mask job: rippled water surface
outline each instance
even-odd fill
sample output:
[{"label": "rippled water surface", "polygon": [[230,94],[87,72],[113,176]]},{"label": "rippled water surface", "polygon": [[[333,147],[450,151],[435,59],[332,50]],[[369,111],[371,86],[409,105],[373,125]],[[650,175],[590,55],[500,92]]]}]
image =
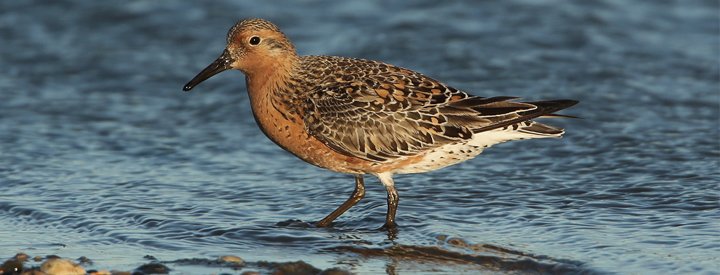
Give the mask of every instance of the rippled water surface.
[{"label": "rippled water surface", "polygon": [[[188,258],[211,258],[232,253],[251,261],[305,261],[321,269],[335,267],[361,273],[464,272],[714,273],[720,270],[720,218],[718,202],[720,175],[719,7],[717,1],[498,1],[485,3],[450,1],[418,1],[411,3],[311,1],[295,6],[227,0],[204,3],[197,1],[1,1],[0,9],[0,259],[19,253],[91,258],[99,268],[133,269],[149,254],[166,261]],[[367,178],[367,197],[326,230],[307,226],[330,212],[353,192],[352,176],[329,172],[306,164],[278,148],[259,131],[251,115],[241,72],[225,72],[187,94],[180,87],[223,51],[226,31],[237,19],[260,16],[276,22],[295,43],[301,54],[327,54],[376,59],[416,70],[479,96],[510,95],[531,99],[572,98],[582,103],[564,112],[584,119],[550,121],[569,130],[564,139],[521,141],[494,146],[474,160],[431,173],[396,177],[401,199],[396,237],[377,229],[384,221],[385,192],[375,178]],[[178,264],[173,270],[193,273],[192,269]]]}]

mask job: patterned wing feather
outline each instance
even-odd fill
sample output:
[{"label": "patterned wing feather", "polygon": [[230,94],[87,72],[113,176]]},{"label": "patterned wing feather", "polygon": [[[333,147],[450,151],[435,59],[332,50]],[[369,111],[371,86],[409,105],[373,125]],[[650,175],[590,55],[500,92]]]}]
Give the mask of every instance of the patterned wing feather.
[{"label": "patterned wing feather", "polygon": [[[325,68],[325,79],[309,93],[304,109],[306,130],[328,146],[343,154],[374,161],[385,161],[409,155],[450,143],[472,139],[473,133],[505,126],[507,122],[517,123],[539,116],[532,110],[539,110],[536,104],[510,101],[515,97],[497,97],[485,98],[472,96],[413,71],[373,61],[333,57],[314,57],[312,69]],[[335,73],[327,77],[328,71]]]}]

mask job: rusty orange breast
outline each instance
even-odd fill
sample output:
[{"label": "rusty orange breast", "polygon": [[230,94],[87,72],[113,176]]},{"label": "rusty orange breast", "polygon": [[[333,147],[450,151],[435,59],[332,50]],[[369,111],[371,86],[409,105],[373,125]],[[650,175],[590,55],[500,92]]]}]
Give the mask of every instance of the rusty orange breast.
[{"label": "rusty orange breast", "polygon": [[367,173],[374,174],[395,170],[401,167],[420,161],[422,156],[407,158],[389,162],[380,162],[370,161],[340,153],[332,149],[306,131],[305,123],[299,114],[289,114],[283,110],[284,106],[276,106],[282,104],[273,104],[272,94],[259,92],[253,89],[253,85],[249,80],[248,87],[253,114],[258,125],[266,136],[279,146],[301,159],[316,166],[338,172],[354,174],[363,174]]}]

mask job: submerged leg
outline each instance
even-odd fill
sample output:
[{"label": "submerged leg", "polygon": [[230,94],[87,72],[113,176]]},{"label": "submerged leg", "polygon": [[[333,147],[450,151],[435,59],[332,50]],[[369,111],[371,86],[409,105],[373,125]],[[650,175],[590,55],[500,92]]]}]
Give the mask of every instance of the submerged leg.
[{"label": "submerged leg", "polygon": [[392,178],[392,174],[386,173],[378,174],[378,177],[383,185],[384,185],[388,193],[387,198],[388,208],[387,210],[386,221],[383,227],[390,229],[396,227],[395,219],[399,198],[398,194],[394,186],[394,182]]},{"label": "submerged leg", "polygon": [[363,198],[365,194],[364,180],[362,175],[355,175],[355,187],[354,191],[350,197],[341,205],[335,210],[316,224],[317,227],[326,227],[334,220],[345,212]]}]

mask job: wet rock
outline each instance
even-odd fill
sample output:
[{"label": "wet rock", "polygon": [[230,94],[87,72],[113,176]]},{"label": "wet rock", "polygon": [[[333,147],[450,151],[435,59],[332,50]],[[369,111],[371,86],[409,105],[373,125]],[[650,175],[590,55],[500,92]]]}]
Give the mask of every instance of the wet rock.
[{"label": "wet rock", "polygon": [[185,265],[191,265],[209,267],[226,267],[235,269],[239,269],[245,266],[245,262],[242,258],[235,256],[223,256],[216,259],[195,258],[181,259],[170,261],[162,262],[166,264]]},{"label": "wet rock", "polygon": [[197,266],[214,267],[218,267],[227,265],[226,263],[219,261],[221,260],[216,260],[201,258],[188,258],[186,259],[180,259],[172,261],[165,262],[163,263],[168,263],[182,265],[193,265]]},{"label": "wet rock", "polygon": [[80,264],[91,264],[89,265],[93,264],[93,261],[88,258],[84,256],[82,256],[77,259]]},{"label": "wet rock", "polygon": [[245,261],[241,258],[237,256],[230,255],[226,255],[218,258],[219,261],[225,263],[230,263],[234,265],[240,266],[245,264]]},{"label": "wet rock", "polygon": [[320,271],[320,275],[349,275],[353,274],[348,271],[338,268],[330,268],[325,270],[324,269],[321,273]]},{"label": "wet rock", "polygon": [[34,268],[34,269],[24,271],[21,275],[48,275],[48,274],[43,272],[39,270]]},{"label": "wet rock", "polygon": [[453,246],[463,248],[467,248],[471,246],[464,240],[459,238],[449,238],[448,240],[447,238],[447,243]]},{"label": "wet rock", "polygon": [[44,259],[43,258],[42,256],[37,256],[33,257],[33,260],[36,262],[40,262]]},{"label": "wet rock", "polygon": [[51,258],[44,262],[40,267],[40,271],[51,275],[56,274],[68,275],[81,274],[86,274],[86,271],[78,264],[72,261],[67,259],[57,258]]},{"label": "wet rock", "polygon": [[17,260],[18,259],[11,259],[6,261],[1,265],[0,266],[0,274],[6,275],[7,274],[20,274],[23,270],[23,266],[22,262]]},{"label": "wet rock", "polygon": [[142,258],[144,259],[153,261],[157,261],[158,259],[155,257],[151,255],[146,255]]},{"label": "wet rock", "polygon": [[277,275],[298,275],[313,274],[317,274],[321,272],[321,270],[309,264],[302,261],[277,263],[265,262],[262,261],[257,263],[260,266],[264,266],[268,267],[272,269],[272,274]]},{"label": "wet rock", "polygon": [[17,253],[13,258],[17,260],[18,261],[23,262],[27,261],[30,257],[28,254],[22,253]]},{"label": "wet rock", "polygon": [[439,235],[437,236],[436,237],[436,238],[438,241],[445,242],[448,237],[448,235]]},{"label": "wet rock", "polygon": [[242,275],[260,275],[260,273],[256,271],[246,271],[242,273],[240,274]]},{"label": "wet rock", "polygon": [[149,263],[141,266],[137,268],[133,274],[168,274],[170,270],[168,267],[160,263]]},{"label": "wet rock", "polygon": [[88,270],[87,273],[89,275],[112,275],[112,273],[110,271],[106,270]]},{"label": "wet rock", "polygon": [[114,270],[109,273],[112,275],[129,275],[133,274],[131,272],[123,271],[118,271]]}]

